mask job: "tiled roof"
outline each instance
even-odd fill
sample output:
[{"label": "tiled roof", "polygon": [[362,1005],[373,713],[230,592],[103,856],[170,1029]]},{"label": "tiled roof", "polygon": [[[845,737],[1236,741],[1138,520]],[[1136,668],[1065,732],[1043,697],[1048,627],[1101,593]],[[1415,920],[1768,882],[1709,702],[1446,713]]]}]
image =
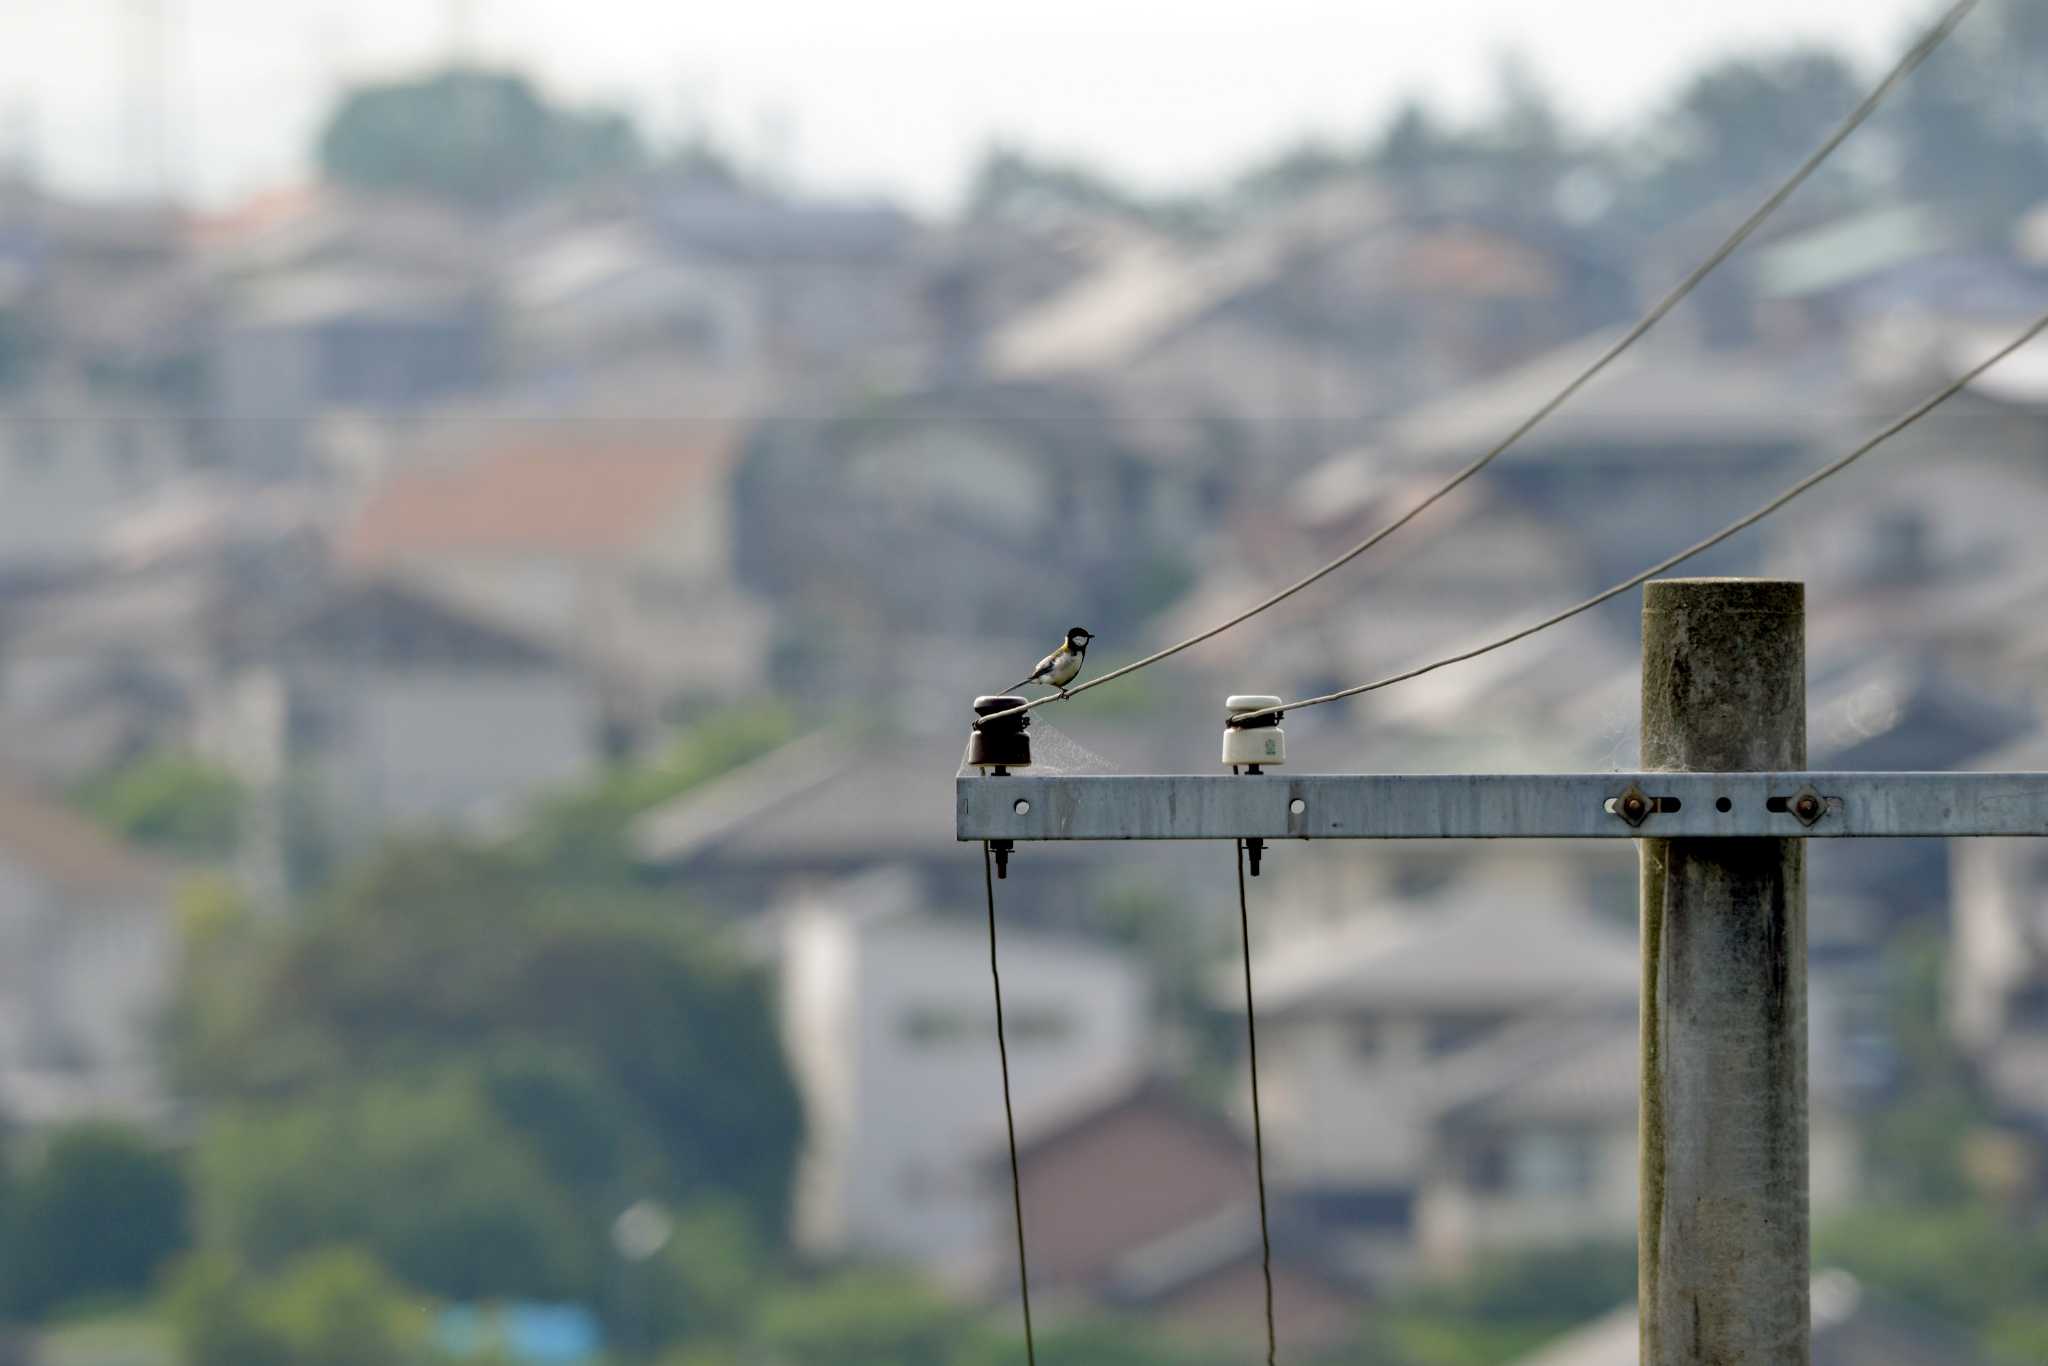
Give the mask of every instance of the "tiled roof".
[{"label": "tiled roof", "polygon": [[344,539],[344,558],[357,565],[386,564],[416,556],[455,552],[497,552],[598,555],[625,553],[658,530],[684,500],[694,495],[726,467],[731,446],[722,432],[668,442],[576,444],[570,441],[512,446],[464,466],[398,473],[373,495]]}]

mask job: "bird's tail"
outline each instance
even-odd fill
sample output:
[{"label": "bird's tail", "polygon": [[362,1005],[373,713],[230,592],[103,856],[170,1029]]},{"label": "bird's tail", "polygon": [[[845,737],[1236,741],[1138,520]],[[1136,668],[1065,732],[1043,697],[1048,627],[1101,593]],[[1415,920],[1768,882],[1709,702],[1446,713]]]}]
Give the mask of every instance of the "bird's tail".
[{"label": "bird's tail", "polygon": [[1010,686],[1005,692],[1014,694],[1023,687],[1038,681],[1035,675]]}]

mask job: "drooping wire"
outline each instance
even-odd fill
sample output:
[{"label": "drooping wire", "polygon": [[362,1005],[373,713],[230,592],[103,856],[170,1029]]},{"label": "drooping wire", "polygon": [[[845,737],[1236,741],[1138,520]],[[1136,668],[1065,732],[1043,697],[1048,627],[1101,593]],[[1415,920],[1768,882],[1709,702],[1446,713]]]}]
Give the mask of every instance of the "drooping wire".
[{"label": "drooping wire", "polygon": [[1264,1307],[1268,1366],[1275,1366],[1277,1346],[1272,1271],[1272,1255],[1263,1151],[1263,1134],[1259,1090],[1259,1077],[1245,873],[1245,848],[1243,839],[1236,842],[1238,890],[1244,976],[1252,1122],[1262,1256],[1261,1265],[1264,1282]]},{"label": "drooping wire", "polygon": [[1021,1193],[1021,1177],[1007,1051],[998,963],[995,901],[993,887],[993,857],[988,842],[984,841],[984,863],[991,974],[994,996],[994,1009],[1012,1185],[1021,1305],[1028,1366],[1035,1366],[1035,1345],[1031,1316],[1028,1268]]},{"label": "drooping wire", "polygon": [[1846,454],[1810,474],[1753,511],[1710,536],[1644,570],[1558,613],[1484,644],[1375,681],[1238,715],[1233,721],[1319,705],[1382,689],[1505,647],[1595,608],[1725,541],[1782,508],[1789,502],[1841,471],[1931,413],[1987,371],[2048,328],[2046,312],[2012,340]]},{"label": "drooping wire", "polygon": [[1217,636],[1287,600],[1378,545],[1492,463],[1560,407],[1654,327],[1751,236],[1780,207],[1974,9],[1979,0],[1956,0],[1802,164],[1751,212],[1721,244],[1656,303],[1612,345],[1492,447],[1400,515],[1322,566],[1236,615],[1140,659],[1057,693],[1050,693],[984,719],[991,720],[1017,715],[1052,701],[1065,700],[1149,666]]}]

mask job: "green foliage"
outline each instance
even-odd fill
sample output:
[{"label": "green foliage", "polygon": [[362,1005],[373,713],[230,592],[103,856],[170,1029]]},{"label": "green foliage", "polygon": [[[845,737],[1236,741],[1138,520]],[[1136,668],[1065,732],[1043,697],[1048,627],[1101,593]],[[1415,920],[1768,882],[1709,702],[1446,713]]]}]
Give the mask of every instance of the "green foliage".
[{"label": "green foliage", "polygon": [[313,1099],[246,1104],[227,1108],[212,1120],[197,1157],[208,1245],[232,1249],[255,1265],[270,1265],[335,1242],[362,1245],[409,1283],[450,1298],[572,1296],[588,1292],[596,1280],[601,1235],[550,1174],[531,1143],[491,1109],[478,1083],[460,1075],[443,1075],[413,1083],[383,1082],[324,1092]]},{"label": "green foliage", "polygon": [[1367,1338],[1376,1359],[1388,1366],[1486,1366],[1515,1359],[1547,1341],[1632,1299],[1636,1282],[1636,1254],[1631,1243],[1586,1243],[1493,1258],[1456,1282],[1419,1287],[1372,1310],[1367,1319]]},{"label": "green foliage", "polygon": [[374,1260],[355,1248],[326,1248],[295,1259],[276,1277],[257,1277],[240,1264],[219,1255],[197,1255],[180,1264],[166,1294],[166,1304],[187,1366],[404,1366],[433,1360],[427,1346],[430,1322],[428,1305],[409,1294]]},{"label": "green foliage", "polygon": [[1945,1024],[1943,999],[1946,977],[1946,945],[1939,933],[1931,930],[1905,935],[1886,951],[1886,1030],[1897,1052],[1900,1073],[1892,1097],[1864,1118],[1862,1129],[1867,1183],[1880,1198],[1912,1204],[1956,1204],[1974,1194],[1961,1162],[1965,1139],[1992,1121],[1991,1107],[1975,1086],[1970,1069],[1954,1047]]},{"label": "green foliage", "polygon": [[133,1295],[145,1289],[159,1268],[188,1244],[187,1183],[176,1161],[129,1128],[92,1121],[57,1130],[39,1160],[20,1178],[7,1226],[6,1273],[9,1307],[18,1314],[36,1318],[59,1306],[91,1297]]},{"label": "green foliage", "polygon": [[665,751],[651,760],[615,765],[583,788],[546,802],[516,846],[517,857],[546,875],[565,880],[619,882],[631,878],[633,860],[626,840],[632,819],[787,742],[796,734],[795,714],[779,702],[741,704],[714,712],[681,730]]},{"label": "green foliage", "polygon": [[780,1366],[948,1366],[972,1322],[966,1310],[915,1279],[883,1271],[865,1270],[841,1274],[814,1284],[782,1290],[765,1301],[754,1322],[751,1341]]},{"label": "green foliage", "polygon": [[454,66],[421,78],[355,88],[344,96],[320,135],[317,154],[323,173],[341,184],[374,191],[416,193],[473,207],[502,208],[551,189],[638,170],[646,161],[638,131],[627,118],[614,112],[569,109],[551,103],[521,74]]},{"label": "green foliage", "polygon": [[73,793],[76,803],[104,826],[130,840],[200,858],[217,859],[232,854],[238,839],[244,790],[232,774],[196,757],[176,752],[158,752],[86,781]]},{"label": "green foliage", "polygon": [[1865,1208],[1837,1217],[1816,1231],[1817,1260],[1847,1270],[1867,1283],[1970,1328],[1981,1328],[2001,1316],[2026,1311],[2039,1303],[2041,1285],[2048,1284],[2048,1233],[2033,1220],[1975,1205],[1936,1207],[1883,1206]]},{"label": "green foliage", "polygon": [[[501,1284],[476,1283],[480,1292],[572,1283],[594,1233],[564,1235],[554,1200],[578,1200],[593,1222],[646,1195],[680,1206],[712,1193],[738,1198],[762,1228],[780,1228],[802,1120],[758,971],[735,962],[669,898],[624,890],[576,891],[537,877],[520,858],[439,841],[391,848],[291,925],[244,924],[189,955],[180,1010],[179,1072],[201,1099],[241,1103],[216,1140],[246,1153],[206,1167],[209,1208],[221,1185],[266,1181],[228,1206],[294,1220],[282,1243],[263,1242],[256,1213],[230,1223],[237,1246],[298,1247],[339,1238],[369,1244],[411,1282],[463,1294],[450,1272],[430,1272],[428,1245],[486,1236],[494,1192],[527,1192],[508,1206]],[[382,1184],[415,1201],[421,1190],[472,1198],[458,1226],[430,1224],[406,1234],[360,1222]],[[309,1162],[324,1174],[294,1201],[291,1172]]]}]

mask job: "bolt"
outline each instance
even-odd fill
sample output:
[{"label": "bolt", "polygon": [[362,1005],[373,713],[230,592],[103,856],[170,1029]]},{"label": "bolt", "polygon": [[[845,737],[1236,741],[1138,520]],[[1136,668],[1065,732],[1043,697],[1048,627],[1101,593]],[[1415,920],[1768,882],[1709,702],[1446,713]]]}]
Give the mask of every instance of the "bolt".
[{"label": "bolt", "polygon": [[1804,823],[1811,824],[1818,820],[1825,810],[1820,797],[1810,792],[1798,794],[1792,805],[1793,814]]},{"label": "bolt", "polygon": [[1638,821],[1646,814],[1647,804],[1645,800],[1640,794],[1630,793],[1623,798],[1620,804],[1622,814],[1631,821]]}]

